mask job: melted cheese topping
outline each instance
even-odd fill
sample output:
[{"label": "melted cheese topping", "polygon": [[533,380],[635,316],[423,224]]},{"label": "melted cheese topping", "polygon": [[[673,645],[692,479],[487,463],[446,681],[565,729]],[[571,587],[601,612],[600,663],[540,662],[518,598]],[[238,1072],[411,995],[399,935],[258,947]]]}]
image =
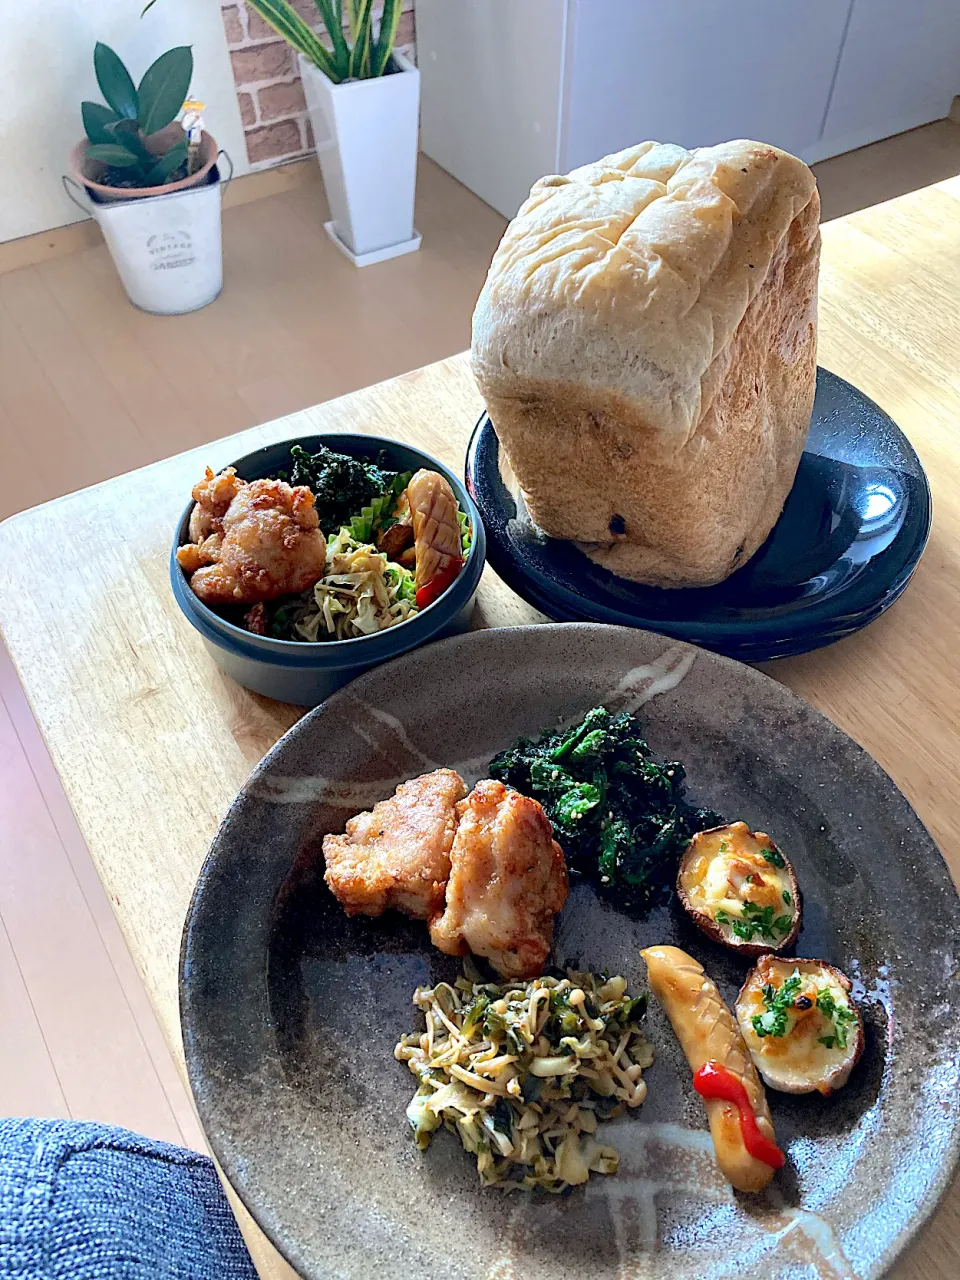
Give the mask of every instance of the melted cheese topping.
[{"label": "melted cheese topping", "polygon": [[[848,1059],[855,1045],[856,1026],[848,1023],[845,1047],[838,1046],[834,1022],[817,1008],[817,996],[824,991],[829,992],[838,1008],[850,1011],[851,1007],[847,993],[830,975],[814,962],[783,960],[764,957],[737,1002],[737,1017],[745,1042],[759,1070],[774,1087],[785,1084],[795,1087],[817,1087]],[[802,981],[787,1017],[787,1029],[783,1036],[759,1035],[753,1025],[752,1017],[765,1014],[768,1008],[762,988],[767,983],[778,989],[798,970]],[[798,999],[803,1004],[809,1000],[809,1008],[796,1008]],[[833,1038],[833,1046],[829,1047],[822,1040]]]},{"label": "melted cheese topping", "polygon": [[[763,856],[763,851],[774,847],[767,835],[751,833],[745,822],[738,822],[727,827],[699,834],[695,837],[681,876],[681,884],[694,908],[715,920],[718,912],[724,912],[732,918],[743,919],[745,902],[761,908],[773,907],[773,919],[784,916],[795,917],[796,909],[787,868],[776,867]],[[754,932],[752,941],[764,941],[775,947],[786,934],[787,930],[773,935]],[[739,942],[731,924],[720,921],[718,926],[727,938]]]}]

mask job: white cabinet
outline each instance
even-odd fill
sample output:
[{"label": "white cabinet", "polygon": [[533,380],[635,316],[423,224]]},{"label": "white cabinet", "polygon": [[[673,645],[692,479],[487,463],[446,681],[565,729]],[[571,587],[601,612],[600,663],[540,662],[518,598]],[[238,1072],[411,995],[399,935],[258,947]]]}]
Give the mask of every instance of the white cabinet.
[{"label": "white cabinet", "polygon": [[506,217],[512,217],[537,177],[557,170],[560,104],[563,92],[566,0],[418,0],[416,9],[418,66],[421,72],[421,150]]},{"label": "white cabinet", "polygon": [[948,115],[954,95],[960,94],[960,0],[854,0],[822,137],[811,149],[810,159],[823,159]]},{"label": "white cabinet", "polygon": [[565,123],[560,169],[567,169],[648,138],[694,147],[743,137],[754,138],[798,153],[819,139],[846,20],[844,0],[804,0],[799,4],[776,0],[686,0],[652,3],[647,0],[571,0],[569,11]]},{"label": "white cabinet", "polygon": [[960,0],[668,0],[417,0],[418,49],[422,78],[421,149],[504,215],[512,216],[538,176],[571,168],[649,137],[694,146],[747,136],[784,147],[812,162],[946,114],[960,86]]}]

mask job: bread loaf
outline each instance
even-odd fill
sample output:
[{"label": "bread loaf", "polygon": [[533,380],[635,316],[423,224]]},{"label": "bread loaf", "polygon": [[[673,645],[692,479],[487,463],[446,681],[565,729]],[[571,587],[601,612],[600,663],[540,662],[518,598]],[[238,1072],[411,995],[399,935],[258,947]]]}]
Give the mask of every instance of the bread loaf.
[{"label": "bread loaf", "polygon": [[815,387],[819,201],[813,174],[803,162],[773,147],[747,140],[691,151],[650,141],[564,175],[542,178],[509,226],[495,255],[473,317],[473,368],[492,420],[537,525],[554,537],[576,540],[592,558],[619,576],[663,586],[710,585],[744,564],[769,535],[793,483],[809,423]]}]

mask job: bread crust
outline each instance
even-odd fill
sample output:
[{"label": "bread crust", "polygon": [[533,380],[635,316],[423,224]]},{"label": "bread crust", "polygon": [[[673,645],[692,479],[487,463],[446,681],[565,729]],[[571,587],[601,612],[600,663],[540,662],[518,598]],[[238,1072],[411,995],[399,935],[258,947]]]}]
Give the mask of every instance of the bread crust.
[{"label": "bread crust", "polygon": [[542,179],[503,236],[474,315],[473,367],[493,423],[536,523],[551,536],[574,540],[595,560],[620,576],[662,586],[711,585],[744,564],[768,536],[792,486],[809,424],[815,388],[819,202],[813,175],[804,163],[770,146],[742,141],[696,151],[647,143],[561,178]]}]

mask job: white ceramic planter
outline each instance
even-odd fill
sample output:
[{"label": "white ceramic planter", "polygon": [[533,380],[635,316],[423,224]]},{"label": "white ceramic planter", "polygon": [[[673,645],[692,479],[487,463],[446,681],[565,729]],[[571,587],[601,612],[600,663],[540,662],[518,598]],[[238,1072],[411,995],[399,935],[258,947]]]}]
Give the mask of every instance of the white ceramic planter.
[{"label": "white ceramic planter", "polygon": [[300,69],[332,220],[326,227],[333,240],[359,266],[417,250],[421,241],[413,226],[418,141],[420,73],[403,55],[392,55],[398,71],[376,79],[350,81],[337,85],[300,55]]}]

